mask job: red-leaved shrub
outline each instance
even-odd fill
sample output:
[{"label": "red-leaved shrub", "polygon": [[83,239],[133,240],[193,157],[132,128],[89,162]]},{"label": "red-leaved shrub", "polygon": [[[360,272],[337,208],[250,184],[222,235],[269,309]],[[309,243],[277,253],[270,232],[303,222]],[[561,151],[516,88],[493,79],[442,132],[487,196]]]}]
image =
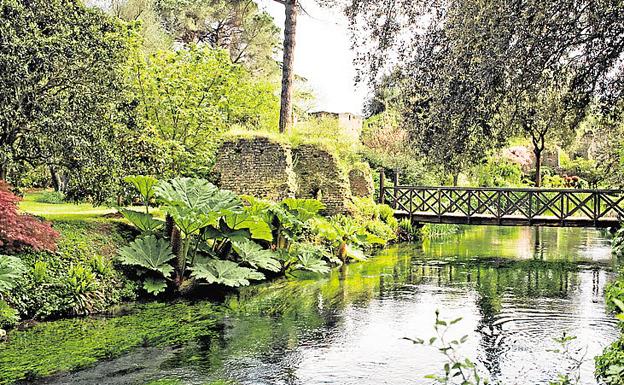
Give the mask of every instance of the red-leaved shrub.
[{"label": "red-leaved shrub", "polygon": [[31,247],[36,250],[41,250],[54,251],[56,248],[56,241],[59,237],[59,233],[53,229],[48,222],[44,222],[30,215],[19,213],[17,204],[22,199],[12,193],[9,185],[0,179],[0,251],[13,252],[18,251],[26,247]]}]

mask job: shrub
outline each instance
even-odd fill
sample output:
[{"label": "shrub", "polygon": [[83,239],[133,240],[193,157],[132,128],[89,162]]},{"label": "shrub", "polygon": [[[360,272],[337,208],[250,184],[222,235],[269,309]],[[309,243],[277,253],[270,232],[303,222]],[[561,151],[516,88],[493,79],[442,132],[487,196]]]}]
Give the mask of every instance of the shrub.
[{"label": "shrub", "polygon": [[26,247],[30,247],[36,250],[45,250],[52,251],[56,249],[56,241],[59,235],[51,226],[49,223],[41,221],[31,215],[19,213],[17,204],[21,199],[11,192],[9,186],[4,182],[0,180],[0,249],[9,252],[16,252]]},{"label": "shrub", "polygon": [[18,323],[19,319],[18,312],[14,309],[9,306],[6,301],[0,299],[0,329],[5,328],[9,328],[14,326]]},{"label": "shrub", "polygon": [[523,173],[520,164],[503,157],[489,157],[486,162],[473,168],[471,171],[472,178],[475,184],[480,187],[509,187],[518,186],[522,184]]},{"label": "shrub", "polygon": [[123,225],[102,223],[95,221],[90,222],[73,221],[69,222],[56,222],[55,226],[61,234],[56,252],[32,251],[21,253],[20,259],[27,269],[20,279],[20,284],[9,291],[5,299],[24,319],[43,319],[71,315],[94,313],[124,300],[134,300],[136,289],[134,283],[126,279],[121,271],[114,268],[111,261],[116,249],[126,243],[127,230]]}]

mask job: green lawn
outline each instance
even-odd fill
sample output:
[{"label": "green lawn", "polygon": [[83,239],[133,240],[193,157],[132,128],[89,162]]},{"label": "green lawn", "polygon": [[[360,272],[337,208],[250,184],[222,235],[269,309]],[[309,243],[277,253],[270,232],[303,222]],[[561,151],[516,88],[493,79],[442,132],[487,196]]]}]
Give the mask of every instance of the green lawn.
[{"label": "green lawn", "polygon": [[[32,191],[26,193],[19,205],[20,211],[42,217],[48,220],[85,220],[99,218],[107,214],[112,214],[117,212],[115,208],[103,206],[94,206],[89,203],[63,203],[55,204],[38,202],[38,200],[46,191]],[[158,208],[150,208],[150,213],[159,218],[164,218],[164,213]],[[144,206],[135,206],[126,208],[138,211],[142,211]]]},{"label": "green lawn", "polygon": [[108,214],[116,212],[115,209],[103,206],[94,206],[88,203],[78,203],[80,204],[68,203],[54,204],[37,202],[38,198],[42,196],[44,192],[38,191],[26,193],[23,200],[19,204],[20,210],[27,213],[43,217],[49,220],[79,220],[95,218]]}]

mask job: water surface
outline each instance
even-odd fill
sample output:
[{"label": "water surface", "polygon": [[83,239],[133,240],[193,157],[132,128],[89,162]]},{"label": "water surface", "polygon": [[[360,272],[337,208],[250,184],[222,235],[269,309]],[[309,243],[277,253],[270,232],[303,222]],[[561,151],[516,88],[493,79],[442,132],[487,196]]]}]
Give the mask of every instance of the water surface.
[{"label": "water surface", "polygon": [[588,229],[501,227],[471,227],[459,235],[420,244],[393,246],[368,262],[345,266],[320,279],[316,276],[285,279],[244,289],[226,300],[227,314],[220,338],[169,349],[141,349],[125,356],[76,373],[42,381],[47,384],[141,384],[158,379],[177,379],[184,384],[204,384],[216,379],[229,379],[241,384],[342,384],[426,384],[425,374],[440,373],[444,360],[432,347],[415,345],[402,337],[427,338],[434,335],[433,324],[436,310],[440,310],[443,318],[463,318],[450,332],[453,336],[469,335],[461,353],[474,360],[488,377],[505,384],[546,384],[572,364],[551,349],[558,348],[554,340],[565,332],[578,337],[573,344],[587,359],[581,370],[582,384],[593,384],[593,357],[618,336],[617,324],[605,309],[603,290],[606,282],[614,275],[615,262],[611,256],[607,237],[599,231]]}]

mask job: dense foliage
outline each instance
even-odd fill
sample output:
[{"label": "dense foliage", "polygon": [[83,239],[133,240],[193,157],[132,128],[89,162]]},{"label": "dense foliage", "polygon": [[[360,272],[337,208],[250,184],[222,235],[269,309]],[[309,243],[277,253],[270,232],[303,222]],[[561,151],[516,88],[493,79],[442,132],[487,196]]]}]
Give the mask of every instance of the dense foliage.
[{"label": "dense foliage", "polygon": [[188,50],[160,51],[146,57],[138,53],[130,69],[133,98],[138,102],[136,109],[141,123],[157,140],[156,145],[161,149],[166,161],[156,172],[160,175],[206,175],[216,148],[219,135],[235,125],[255,128],[275,126],[277,119],[277,100],[271,83],[253,79],[243,67],[232,63],[225,51],[192,47]]},{"label": "dense foliage", "polygon": [[[620,328],[622,328],[622,333],[617,341],[612,344],[605,349],[602,354],[596,357],[596,376],[604,383],[610,385],[619,385],[624,384],[624,299],[624,271],[620,271],[620,276],[613,282],[607,286],[605,293],[607,305],[611,311],[616,312],[616,316],[620,321]],[[612,249],[614,254],[619,258],[624,257],[624,229],[619,229],[614,236],[612,242]]]},{"label": "dense foliage", "polygon": [[[598,104],[600,110],[609,110],[622,94],[622,58],[624,54],[624,28],[622,3],[566,0],[545,3],[541,1],[507,2],[483,0],[454,0],[406,2],[387,0],[383,1],[350,1],[347,10],[354,35],[361,77],[376,87],[398,89],[402,95],[399,107],[415,147],[433,163],[439,163],[450,173],[456,173],[484,157],[490,149],[504,145],[510,136],[520,132],[531,139],[534,152],[539,159],[549,136],[575,127],[591,110],[592,104]],[[393,73],[393,81],[384,81],[384,74]],[[539,185],[539,171],[534,181]]]},{"label": "dense foliage", "polygon": [[0,180],[9,178],[14,182],[19,182],[22,169],[35,166],[45,166],[53,176],[53,182],[73,196],[103,199],[113,180],[117,157],[115,152],[113,124],[122,93],[124,70],[132,29],[123,23],[96,10],[89,8],[74,0],[53,0],[23,1],[11,0],[0,3],[0,32],[3,48],[0,54],[0,87],[3,91],[0,96]]},{"label": "dense foliage", "polygon": [[12,262],[19,265],[19,274],[13,274],[10,280],[10,286],[2,285],[3,277],[8,277],[0,266],[0,293],[16,317],[10,322],[0,316],[0,326],[11,326],[19,319],[43,319],[71,315],[84,315],[99,312],[115,304],[135,297],[135,285],[126,279],[119,269],[114,267],[112,258],[117,248],[125,243],[123,226],[94,221],[84,222],[79,221],[63,222],[56,221],[53,227],[61,234],[57,252],[39,251],[29,251],[20,253]]},{"label": "dense foliage", "polygon": [[150,202],[151,191],[167,218],[163,222],[147,212],[143,213],[124,209],[119,211],[143,233],[139,238],[119,251],[119,259],[124,264],[137,267],[143,289],[152,294],[161,293],[169,287],[179,291],[185,291],[202,284],[214,284],[233,287],[248,285],[251,280],[261,280],[267,276],[298,270],[306,270],[319,273],[327,272],[331,263],[342,263],[349,259],[361,260],[366,259],[362,249],[393,239],[397,224],[389,207],[376,205],[371,201],[357,207],[372,207],[366,211],[355,208],[359,215],[354,218],[339,216],[325,220],[320,214],[324,207],[321,202],[313,199],[297,199],[289,198],[277,203],[260,200],[249,196],[239,197],[227,190],[221,190],[203,179],[177,178],[162,182],[143,175],[127,178],[138,188],[144,202]]}]

